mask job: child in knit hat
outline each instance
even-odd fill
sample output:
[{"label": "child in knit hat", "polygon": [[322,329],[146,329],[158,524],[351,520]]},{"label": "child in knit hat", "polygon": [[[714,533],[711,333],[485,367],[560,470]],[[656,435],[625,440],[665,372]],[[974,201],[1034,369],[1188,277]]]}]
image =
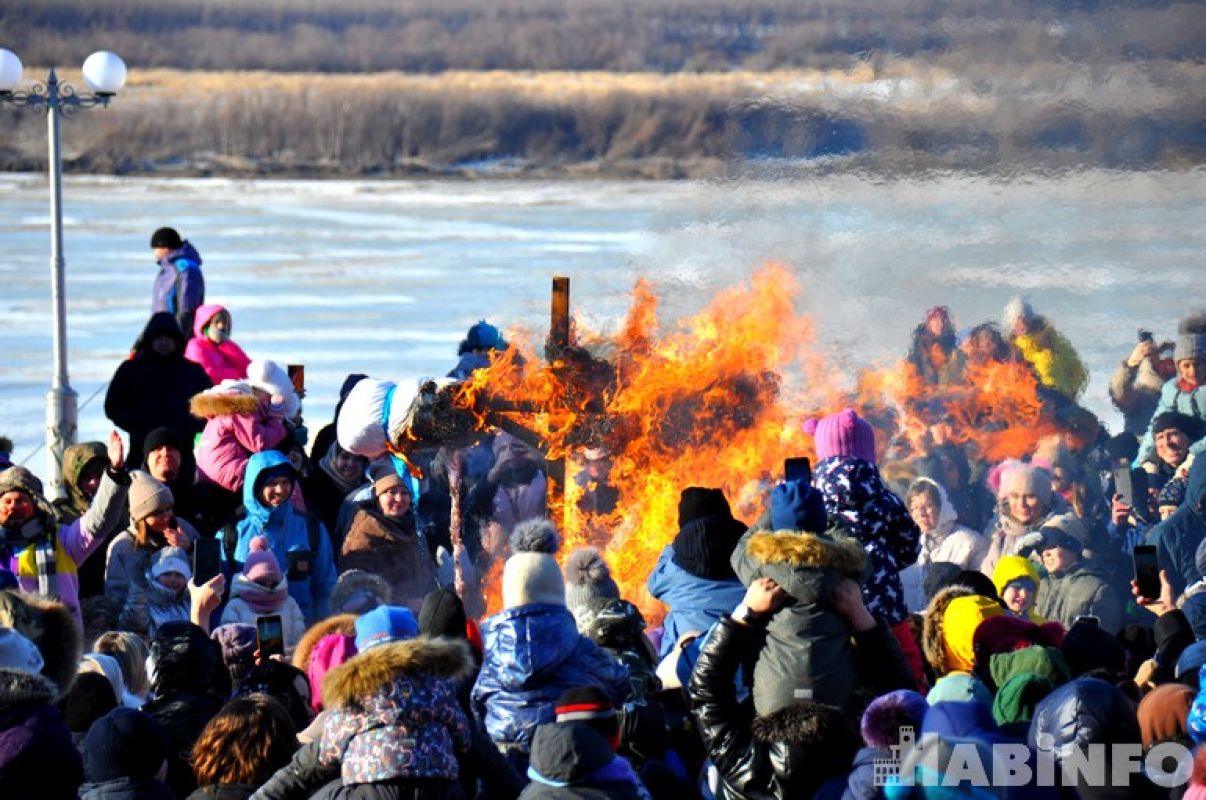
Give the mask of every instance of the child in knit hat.
[{"label": "child in knit hat", "polygon": [[180,547],[165,547],[155,552],[148,569],[142,579],[133,582],[125,605],[119,617],[119,628],[133,632],[154,637],[160,626],[169,621],[190,621],[190,597],[187,589],[192,576],[188,554]]},{"label": "child in knit hat", "polygon": [[303,614],[295,599],[288,594],[288,582],[265,536],[257,536],[252,538],[243,568],[233,579],[230,599],[221,616],[221,624],[244,623],[254,625],[259,617],[277,615],[281,617],[286,656],[290,657],[306,629]]},{"label": "child in knit hat", "polygon": [[818,461],[815,467],[813,485],[823,494],[825,510],[831,518],[844,524],[866,552],[869,572],[864,585],[864,596],[869,611],[891,627],[920,680],[921,658],[907,622],[908,610],[900,572],[916,561],[921,550],[921,532],[903,501],[884,484],[877,467],[874,429],[854,411],[848,408],[836,414],[806,422],[805,431],[814,437]]},{"label": "child in knit hat", "polygon": [[1012,555],[1003,557],[998,561],[992,575],[992,580],[1006,612],[1015,617],[1039,624],[1046,621],[1034,610],[1040,578],[1037,566],[1027,557]]},{"label": "child in knit hat", "polygon": [[105,594],[121,602],[126,600],[132,582],[146,571],[155,552],[163,547],[174,546],[189,549],[199,535],[190,523],[177,517],[174,512],[174,497],[170,488],[142,470],[131,470],[129,496],[129,527],[111,540],[106,552],[105,575]]}]

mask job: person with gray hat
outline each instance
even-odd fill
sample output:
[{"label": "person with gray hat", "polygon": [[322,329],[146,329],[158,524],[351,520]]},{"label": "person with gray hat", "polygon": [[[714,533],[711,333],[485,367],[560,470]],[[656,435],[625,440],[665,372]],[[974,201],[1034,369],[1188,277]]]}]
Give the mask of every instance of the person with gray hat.
[{"label": "person with gray hat", "polygon": [[1061,623],[1068,629],[1079,617],[1092,616],[1097,618],[1101,629],[1113,635],[1124,625],[1123,604],[1117,592],[1109,583],[1106,575],[1094,561],[1082,558],[1089,533],[1074,513],[1051,516],[1040,528],[1041,542],[1035,547],[1041,556],[1046,573],[1039,585],[1035,610],[1042,618]]},{"label": "person with gray hat", "polygon": [[204,303],[205,288],[203,275],[201,271],[202,258],[196,248],[171,227],[161,227],[152,234],[150,246],[159,268],[153,285],[152,298],[152,313],[167,312],[173,314],[186,340],[193,335],[195,310]]},{"label": "person with gray hat", "polygon": [[[1138,467],[1157,460],[1154,424],[1165,412],[1173,411],[1193,417],[1206,424],[1206,311],[1186,316],[1180,321],[1173,356],[1177,371],[1176,375],[1165,383],[1161,391],[1160,399],[1152,415],[1152,421],[1144,435],[1134,466]],[[1206,436],[1201,436],[1191,443],[1190,453],[1197,454],[1206,448]]]}]

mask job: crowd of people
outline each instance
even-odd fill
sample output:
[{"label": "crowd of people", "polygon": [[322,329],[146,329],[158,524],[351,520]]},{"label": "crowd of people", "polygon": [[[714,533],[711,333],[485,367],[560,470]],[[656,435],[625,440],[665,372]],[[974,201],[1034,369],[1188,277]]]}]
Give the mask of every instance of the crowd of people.
[{"label": "crowd of people", "polygon": [[[682,477],[677,530],[648,572],[647,588],[665,616],[648,620],[614,580],[604,550],[566,547],[549,511],[545,455],[509,433],[487,433],[471,444],[398,452],[384,443],[394,385],[349,374],[331,422],[311,437],[302,417],[303,390],[277,362],[248,356],[233,340],[232,312],[206,300],[200,253],[170,227],[150,239],[159,267],[150,319],[110,383],[104,409],[123,436],[72,445],[63,456],[64,498],[48,498],[38,477],[0,455],[0,796],[7,798],[610,798],[1141,797],[1206,798],[1206,682],[1198,689],[1206,645],[1206,460],[1206,317],[1187,316],[1166,344],[1143,332],[1110,381],[1110,396],[1126,423],[1115,436],[1078,403],[1089,377],[1070,342],[1023,300],[1009,304],[1001,328],[990,322],[959,332],[947,307],[928,310],[905,359],[928,390],[919,410],[925,429],[899,446],[853,408],[807,421],[817,455],[809,472],[773,484],[760,520],[738,521],[723,491]],[[1057,431],[1012,458],[989,464],[944,401],[984,362],[1023,364],[1040,385],[1045,420]],[[1095,745],[1132,745],[1141,756],[1169,743],[1183,746],[1179,778],[1168,782],[1150,762],[1112,763],[1103,782],[1061,770],[1054,785],[977,779],[957,755],[962,744],[991,761],[993,746],[1019,745],[1023,763],[1073,764]],[[606,449],[582,450],[578,512],[606,519],[624,500],[609,483]],[[448,378],[461,381],[509,347],[497,328],[483,321],[469,329]],[[1153,549],[1159,585],[1135,579],[1135,547]],[[217,574],[194,575],[216,549]]]}]

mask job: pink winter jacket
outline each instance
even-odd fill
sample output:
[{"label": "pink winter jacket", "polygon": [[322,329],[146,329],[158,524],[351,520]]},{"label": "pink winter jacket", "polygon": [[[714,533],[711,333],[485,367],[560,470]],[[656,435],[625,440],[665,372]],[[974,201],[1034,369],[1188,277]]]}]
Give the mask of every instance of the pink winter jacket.
[{"label": "pink winter jacket", "polygon": [[250,359],[236,343],[230,340],[218,344],[204,336],[204,329],[217,314],[226,310],[223,306],[216,304],[203,304],[197,308],[194,320],[193,338],[189,340],[185,350],[185,358],[200,365],[216,387],[223,380],[236,380],[246,378]]},{"label": "pink winter jacket", "polygon": [[204,478],[233,492],[241,492],[247,463],[252,454],[274,447],[288,434],[281,418],[269,413],[267,401],[261,402],[252,394],[249,387],[239,384],[228,386],[216,387],[193,397],[190,406],[193,416],[208,419],[196,451],[197,469]]}]

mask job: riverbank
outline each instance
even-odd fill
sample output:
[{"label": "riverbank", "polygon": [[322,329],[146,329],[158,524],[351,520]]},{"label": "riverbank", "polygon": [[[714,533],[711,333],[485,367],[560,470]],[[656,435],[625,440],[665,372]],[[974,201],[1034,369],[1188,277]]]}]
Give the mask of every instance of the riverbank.
[{"label": "riverbank", "polygon": [[[124,175],[321,178],[353,177],[552,178],[640,178],[667,179],[794,175],[850,169],[886,175],[963,169],[983,174],[1093,167],[1182,168],[1206,161],[1206,134],[1195,113],[1206,101],[1206,65],[1182,63],[1118,67],[1103,78],[1086,69],[1050,65],[976,81],[940,68],[900,58],[843,70],[784,70],[768,72],[662,73],[460,71],[429,74],[390,72],[359,75],[131,69],[130,84],[109,108],[63,125],[64,158],[68,171]],[[37,171],[45,168],[45,126],[39,115],[0,109],[0,171]]]}]

